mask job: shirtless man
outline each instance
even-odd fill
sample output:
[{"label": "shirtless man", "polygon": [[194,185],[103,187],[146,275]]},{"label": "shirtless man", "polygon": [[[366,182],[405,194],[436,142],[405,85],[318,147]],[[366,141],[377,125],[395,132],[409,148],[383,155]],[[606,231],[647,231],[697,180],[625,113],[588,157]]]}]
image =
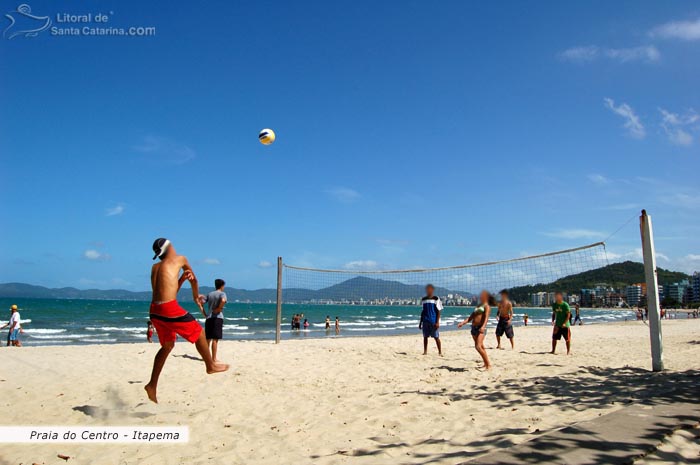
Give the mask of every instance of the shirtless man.
[{"label": "shirtless man", "polygon": [[214,362],[210,352],[204,332],[200,324],[186,310],[179,306],[176,300],[177,294],[185,280],[189,280],[191,284],[193,300],[204,314],[202,305],[199,299],[199,290],[197,280],[185,256],[178,255],[170,241],[161,237],[152,244],[155,255],[152,259],[160,258],[161,262],[153,265],[151,274],[152,290],[152,302],[150,308],[150,318],[154,325],[157,332],[161,347],[155,357],[150,382],[144,387],[150,400],[157,404],[157,385],[159,377],[168,356],[174,347],[177,334],[195,345],[205,364],[207,373],[211,374],[228,370],[229,365]]},{"label": "shirtless man", "polygon": [[510,341],[512,350],[514,347],[514,333],[512,324],[513,312],[513,307],[511,302],[509,299],[509,295],[508,291],[504,289],[500,293],[501,298],[498,304],[498,321],[495,333],[497,341],[497,349],[501,349],[501,337],[505,334]]}]

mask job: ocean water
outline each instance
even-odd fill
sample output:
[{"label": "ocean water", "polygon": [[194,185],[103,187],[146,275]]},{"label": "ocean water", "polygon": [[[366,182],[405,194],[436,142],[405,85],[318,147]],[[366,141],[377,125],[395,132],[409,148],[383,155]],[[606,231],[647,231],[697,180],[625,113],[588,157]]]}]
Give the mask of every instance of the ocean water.
[{"label": "ocean water", "polygon": [[[24,333],[21,338],[24,345],[102,344],[144,342],[146,338],[149,302],[100,300],[4,299],[0,300],[0,309],[6,309],[5,322],[10,318],[9,308],[13,303],[19,305]],[[365,306],[285,304],[283,308],[282,335],[284,339],[301,338],[336,337],[334,330],[328,332],[324,329],[326,314],[333,320],[339,316],[341,328],[340,337],[380,335],[419,334],[417,327],[421,309],[417,306]],[[224,312],[224,338],[241,340],[254,339],[274,339],[275,329],[275,304],[228,303]],[[602,323],[635,319],[634,312],[621,310],[582,309],[581,313],[585,324]],[[514,322],[516,327],[523,325],[523,314],[529,314],[529,325],[549,325],[551,316],[550,309],[516,308]],[[441,331],[457,330],[456,324],[471,313],[472,307],[445,307],[441,322]],[[311,325],[308,330],[294,331],[290,329],[292,315],[301,312]],[[199,309],[192,303],[183,301],[182,305],[203,323]],[[488,326],[496,326],[493,317]]]}]

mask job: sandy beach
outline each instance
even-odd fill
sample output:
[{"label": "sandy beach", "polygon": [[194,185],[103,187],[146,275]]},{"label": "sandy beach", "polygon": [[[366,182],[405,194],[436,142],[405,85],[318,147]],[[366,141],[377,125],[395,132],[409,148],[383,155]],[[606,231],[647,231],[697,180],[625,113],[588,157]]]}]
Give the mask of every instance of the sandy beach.
[{"label": "sandy beach", "polygon": [[[700,368],[700,319],[663,321],[665,374],[650,373],[649,328],[640,321],[573,327],[573,354],[567,357],[561,342],[558,355],[550,355],[550,327],[517,328],[515,350],[496,350],[492,325],[485,341],[495,369],[484,373],[467,330],[443,334],[444,357],[439,357],[431,342],[429,356],[421,356],[421,336],[344,338],[286,341],[277,346],[270,342],[221,342],[220,359],[232,363],[232,372],[207,376],[193,346],[179,341],[161,376],[158,405],[147,402],[143,387],[148,379],[157,344],[124,344],[85,346],[6,348],[1,349],[2,425],[98,425],[190,426],[190,441],[188,445],[87,444],[4,445],[0,451],[0,464],[63,463],[56,454],[71,456],[69,464],[196,464],[205,463],[308,464],[367,464],[462,463],[496,448],[512,446],[554,429],[610,413],[631,403],[655,404],[672,384],[693,399],[698,391],[683,390],[683,383]],[[677,447],[694,447],[693,441],[680,438]],[[664,463],[662,454],[647,463]]]}]

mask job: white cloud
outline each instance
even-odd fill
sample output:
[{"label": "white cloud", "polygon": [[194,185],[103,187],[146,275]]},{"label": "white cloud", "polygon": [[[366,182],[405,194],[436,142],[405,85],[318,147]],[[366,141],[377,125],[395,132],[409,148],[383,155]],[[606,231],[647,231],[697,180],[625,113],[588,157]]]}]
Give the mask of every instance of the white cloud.
[{"label": "white cloud", "polygon": [[645,129],[638,116],[630,106],[624,102],[615,107],[615,102],[609,98],[604,98],[604,103],[606,107],[616,114],[624,119],[624,126],[627,130],[630,136],[636,138],[641,139],[645,137],[646,133]]},{"label": "white cloud", "polygon": [[[630,261],[643,262],[643,252],[641,247],[638,247],[631,250],[623,251],[616,253],[609,250],[607,252],[607,257],[611,262],[625,261],[632,260]],[[656,257],[657,261],[663,261],[668,263],[672,261],[666,254],[656,251]]]},{"label": "white cloud", "polygon": [[93,249],[88,249],[84,251],[83,256],[85,259],[93,261],[106,261],[111,258],[109,254],[103,253],[97,250]]},{"label": "white cloud", "polygon": [[543,233],[543,235],[550,237],[568,239],[592,239],[601,238],[605,236],[603,232],[586,229],[575,229],[560,229],[553,231]]},{"label": "white cloud", "polygon": [[661,55],[659,51],[655,46],[651,45],[623,48],[609,48],[592,45],[586,46],[573,47],[559,53],[559,58],[563,60],[578,64],[586,64],[591,63],[600,59],[606,59],[620,63],[642,62],[647,63],[657,63],[660,59]]},{"label": "white cloud", "polygon": [[610,179],[600,174],[597,174],[593,173],[595,174],[590,174],[587,176],[590,181],[596,184],[602,185],[611,183]]},{"label": "white cloud", "polygon": [[660,53],[656,47],[652,45],[648,46],[643,46],[628,48],[619,48],[617,49],[611,48],[603,50],[605,55],[608,58],[621,63],[638,62],[654,63],[659,61],[660,57]]},{"label": "white cloud", "polygon": [[215,258],[206,258],[202,260],[202,263],[208,265],[220,265],[221,261]]},{"label": "white cloud", "polygon": [[579,46],[570,48],[559,53],[559,57],[563,60],[581,64],[595,61],[599,56],[599,48],[596,46]]},{"label": "white cloud", "polygon": [[325,191],[332,196],[340,202],[345,203],[352,203],[358,200],[361,196],[358,192],[352,189],[344,187],[336,187]]},{"label": "white cloud", "polygon": [[265,260],[263,260],[259,262],[257,266],[263,269],[270,268],[274,265],[270,262]]},{"label": "white cloud", "polygon": [[671,206],[680,207],[691,209],[700,209],[700,194],[695,193],[679,192],[667,195],[664,195],[660,200],[664,203]]},{"label": "white cloud", "polygon": [[679,39],[689,41],[700,40],[700,17],[696,21],[674,21],[663,24],[656,27],[651,30],[650,35],[653,37],[658,37],[668,39]]},{"label": "white cloud", "polygon": [[672,113],[662,108],[658,108],[662,116],[662,121],[661,125],[670,142],[676,145],[689,146],[693,144],[693,137],[690,132],[695,129],[695,125],[700,121],[700,116],[692,109],[688,110],[685,114]]},{"label": "white cloud", "polygon": [[197,153],[188,146],[179,143],[167,138],[149,135],[145,137],[141,143],[133,147],[134,150],[145,155],[153,162],[173,164],[183,164],[195,158]]},{"label": "white cloud", "polygon": [[107,208],[105,211],[106,216],[115,216],[123,214],[125,210],[125,206],[122,204],[118,204],[113,207]]},{"label": "white cloud", "polygon": [[342,268],[349,270],[375,270],[379,268],[379,264],[373,260],[358,260],[356,261],[352,261],[345,264]]}]

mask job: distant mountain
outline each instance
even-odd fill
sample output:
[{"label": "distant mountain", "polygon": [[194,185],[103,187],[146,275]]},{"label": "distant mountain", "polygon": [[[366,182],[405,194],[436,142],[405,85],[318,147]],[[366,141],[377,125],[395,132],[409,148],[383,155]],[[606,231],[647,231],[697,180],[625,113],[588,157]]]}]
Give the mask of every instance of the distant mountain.
[{"label": "distant mountain", "polygon": [[[7,298],[31,298],[64,299],[115,300],[151,301],[151,291],[146,291],[137,292],[119,289],[115,290],[102,290],[96,289],[80,290],[72,287],[58,288],[50,288],[21,283],[0,284],[0,297]],[[244,301],[263,302],[274,301],[276,297],[276,289],[246,290],[227,287],[226,292],[230,301],[240,300]],[[180,290],[177,298],[182,301],[191,300],[191,289],[187,287]],[[200,288],[200,293],[208,293],[215,289],[204,286]]]},{"label": "distant mountain", "polygon": [[[626,261],[624,262],[611,264],[604,267],[568,276],[552,282],[526,286],[517,287],[510,289],[511,298],[518,302],[527,301],[529,293],[560,291],[568,293],[579,293],[581,289],[594,287],[598,284],[604,283],[615,288],[622,288],[628,285],[645,282],[644,267],[642,263]],[[690,278],[688,274],[657,268],[657,276],[660,285],[675,283]]]},{"label": "distant mountain", "polygon": [[84,299],[107,300],[137,300],[142,301],[151,299],[151,292],[134,292],[120,289],[114,290],[102,290],[96,289],[80,290],[72,287],[56,288],[51,288],[21,283],[8,283],[4,284],[0,284],[0,297],[11,298],[36,298],[59,299]]},{"label": "distant mountain", "polygon": [[[374,300],[387,298],[394,299],[413,299],[424,296],[424,285],[410,285],[398,282],[359,276],[318,290],[293,288],[284,290],[284,301],[293,302],[315,300],[340,300],[344,299],[356,301],[361,299],[368,300]],[[439,287],[435,288],[436,295],[444,296],[453,293],[459,293],[466,297],[466,292],[458,292]]]}]

